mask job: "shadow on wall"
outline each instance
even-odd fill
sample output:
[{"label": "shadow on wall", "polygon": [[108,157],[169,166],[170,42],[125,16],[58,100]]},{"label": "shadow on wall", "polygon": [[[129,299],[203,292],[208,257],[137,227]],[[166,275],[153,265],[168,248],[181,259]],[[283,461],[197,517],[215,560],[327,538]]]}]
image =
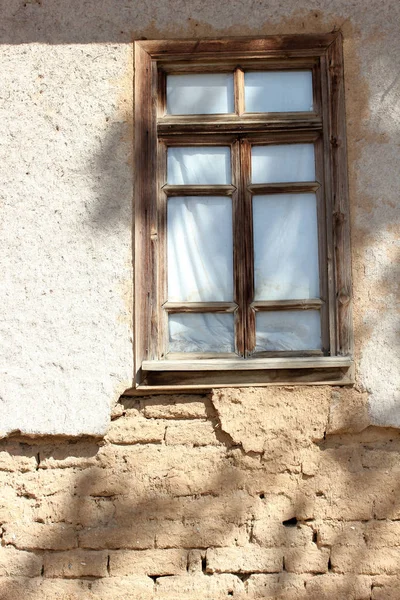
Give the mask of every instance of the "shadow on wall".
[{"label": "shadow on wall", "polygon": [[398,545],[400,432],[370,427],[359,434],[313,434],[288,422],[282,424],[278,404],[276,408],[276,428],[260,432],[265,447],[260,452],[246,451],[221,429],[220,419],[208,397],[180,397],[121,399],[121,408],[104,443],[89,439],[71,442],[63,440],[4,440],[0,446],[2,497],[0,504],[2,544],[0,555],[0,590],[2,600],[46,600],[64,598],[143,600],[153,598],[173,599],[266,598],[306,600],[335,598],[346,600],[383,599],[398,586],[399,549]]},{"label": "shadow on wall", "polygon": [[[290,598],[290,593],[299,600],[331,598],[380,600],[387,597],[399,570],[400,554],[398,547],[400,433],[371,427],[360,433],[309,437],[307,447],[315,458],[307,469],[295,446],[282,447],[279,437],[266,438],[263,451],[247,451],[224,431],[208,398],[121,399],[122,408],[105,443],[92,440],[80,441],[13,439],[0,442],[0,478],[3,490],[0,500],[1,551],[0,556],[0,588],[2,600],[44,600],[57,597],[112,598],[117,593],[122,598],[187,598],[220,597]],[[153,5],[128,3],[118,6],[109,0],[91,4],[17,0],[6,5],[0,27],[0,43],[128,43],[141,32],[127,31],[126,25],[140,20],[142,30],[151,30]],[[121,155],[121,141],[131,134],[127,123],[113,123],[99,153],[93,160],[98,203],[89,216],[95,229],[110,228],[124,219],[131,197],[118,166],[129,158]],[[204,4],[179,3],[182,24]],[[394,252],[391,270],[381,274],[381,285],[393,281],[399,260]],[[377,231],[388,227],[386,212],[378,210],[373,219]],[[365,332],[360,327],[354,334],[359,343]],[[359,238],[356,252],[362,252],[364,241]],[[248,6],[242,5],[244,23]]]}]

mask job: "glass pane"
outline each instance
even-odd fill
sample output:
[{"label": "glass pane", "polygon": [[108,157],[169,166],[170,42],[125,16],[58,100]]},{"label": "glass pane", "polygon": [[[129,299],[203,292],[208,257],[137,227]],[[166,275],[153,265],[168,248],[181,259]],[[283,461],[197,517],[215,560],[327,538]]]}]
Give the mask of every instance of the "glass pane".
[{"label": "glass pane", "polygon": [[167,75],[167,114],[201,114],[234,113],[233,74],[197,74]]},{"label": "glass pane", "polygon": [[168,239],[168,300],[175,301],[199,302],[204,301],[231,301],[233,297],[233,254],[232,231],[232,200],[227,197],[173,197],[168,199],[167,235]]},{"label": "glass pane", "polygon": [[168,147],[168,183],[173,185],[196,184],[231,184],[230,147]]},{"label": "glass pane", "polygon": [[319,297],[318,243],[316,199],[315,194],[282,194],[253,196],[253,212],[255,295],[255,300],[305,299]]},{"label": "glass pane", "polygon": [[296,182],[315,181],[315,167],[314,144],[303,143],[305,144],[290,144],[255,146],[252,147],[252,183],[275,183]]},{"label": "glass pane", "polygon": [[313,310],[295,310],[291,311],[276,311],[258,312],[256,315],[256,351],[289,351],[312,350],[321,349],[321,332],[320,315],[319,311]]},{"label": "glass pane", "polygon": [[313,111],[312,71],[271,71],[269,72],[245,72],[245,108],[246,112],[282,112]]},{"label": "glass pane", "polygon": [[234,352],[234,319],[232,313],[205,313],[201,314],[195,313],[169,314],[169,352]]}]

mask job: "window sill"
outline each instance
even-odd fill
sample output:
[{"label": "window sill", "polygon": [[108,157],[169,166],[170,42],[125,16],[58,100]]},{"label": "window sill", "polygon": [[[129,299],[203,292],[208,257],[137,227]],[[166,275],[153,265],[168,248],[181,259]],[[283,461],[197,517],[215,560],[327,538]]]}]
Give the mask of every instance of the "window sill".
[{"label": "window sill", "polygon": [[337,356],[335,357],[301,357],[242,359],[161,360],[143,361],[142,366],[140,383],[126,393],[136,394],[181,391],[189,391],[198,392],[220,387],[259,387],[271,385],[351,385],[354,381],[353,360],[349,357]]}]

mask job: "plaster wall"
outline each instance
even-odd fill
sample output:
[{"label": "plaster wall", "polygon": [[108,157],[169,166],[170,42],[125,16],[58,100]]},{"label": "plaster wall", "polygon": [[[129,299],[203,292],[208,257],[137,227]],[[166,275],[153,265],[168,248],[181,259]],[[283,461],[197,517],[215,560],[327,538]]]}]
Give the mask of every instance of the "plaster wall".
[{"label": "plaster wall", "polygon": [[[132,367],[132,198],[133,176],[131,153],[133,137],[132,108],[133,76],[132,40],[139,39],[325,32],[341,28],[344,39],[354,290],[354,317],[358,398],[352,406],[363,415],[363,425],[400,426],[399,263],[400,214],[398,209],[400,100],[399,3],[392,1],[353,2],[318,0],[311,9],[304,2],[204,1],[93,2],[58,2],[54,0],[15,0],[3,3],[0,30],[0,89],[1,215],[0,258],[3,283],[0,290],[2,313],[0,324],[1,354],[0,409],[0,435],[18,431],[24,434],[105,435],[112,407],[123,391],[131,385]],[[368,400],[366,417],[364,411],[365,390]],[[305,399],[310,393],[305,387],[301,392]]]}]

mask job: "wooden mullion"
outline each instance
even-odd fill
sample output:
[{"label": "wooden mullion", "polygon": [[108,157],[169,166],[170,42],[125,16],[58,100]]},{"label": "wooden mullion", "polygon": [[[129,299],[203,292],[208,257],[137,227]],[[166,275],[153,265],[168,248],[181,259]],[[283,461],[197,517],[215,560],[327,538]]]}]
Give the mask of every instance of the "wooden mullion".
[{"label": "wooden mullion", "polygon": [[336,292],[335,269],[334,244],[333,233],[333,200],[332,183],[330,131],[329,97],[328,80],[328,62],[326,56],[322,56],[320,65],[321,85],[321,97],[323,125],[323,156],[324,164],[323,168],[324,194],[324,202],[326,210],[325,231],[326,229],[326,263],[328,315],[329,321],[329,336],[330,354],[335,355],[338,351],[338,325],[336,311]]},{"label": "wooden mullion", "polygon": [[284,183],[262,184],[251,184],[249,187],[249,191],[254,195],[267,194],[308,193],[312,193],[317,191],[320,187],[320,183],[316,182],[295,182],[291,183]]},{"label": "wooden mullion", "polygon": [[[158,194],[157,198],[158,228],[159,259],[158,282],[158,307],[167,301],[168,293],[167,287],[168,275],[167,234],[167,196],[163,190],[163,186],[167,178],[167,150],[165,146],[162,142],[158,142],[157,151],[157,180]],[[163,358],[167,352],[168,346],[168,317],[163,310],[158,309],[158,351],[160,358]]]},{"label": "wooden mullion", "polygon": [[162,307],[165,312],[170,313],[233,313],[239,306],[234,302],[165,302]]},{"label": "wooden mullion", "polygon": [[244,324],[245,346],[245,357],[249,356],[255,350],[255,312],[251,305],[254,298],[254,258],[253,235],[253,226],[252,195],[249,189],[251,181],[251,145],[248,139],[240,139],[240,193],[242,208],[242,244],[243,278],[241,283],[243,290],[243,306],[245,317]]},{"label": "wooden mullion", "polygon": [[323,140],[321,137],[315,144],[315,158],[316,178],[322,185],[316,189],[316,201],[318,236],[318,254],[320,298],[325,301],[321,307],[321,336],[322,348],[325,354],[331,353],[330,338],[330,312],[327,264],[327,242],[326,219],[326,208],[323,181],[324,181],[324,155]]},{"label": "wooden mullion", "polygon": [[336,293],[336,308],[338,319],[338,353],[344,355],[353,354],[352,309],[351,257],[350,234],[350,221],[348,191],[348,178],[346,154],[346,138],[345,115],[343,59],[342,37],[340,33],[329,47],[327,51],[328,69],[328,87],[330,114],[329,120],[332,163],[333,228],[335,257]]},{"label": "wooden mullion", "polygon": [[244,73],[243,68],[237,67],[234,72],[234,95],[235,113],[240,117],[245,112],[244,83]]},{"label": "wooden mullion", "polygon": [[234,300],[238,307],[235,313],[235,348],[238,355],[243,357],[245,353],[245,316],[244,283],[245,275],[243,229],[243,208],[241,184],[240,143],[237,139],[231,146],[231,160],[232,182],[235,187],[235,191],[232,196],[233,238],[233,270]]},{"label": "wooden mullion", "polygon": [[157,110],[157,117],[158,119],[162,118],[166,115],[167,109],[166,86],[166,73],[162,69],[158,69],[158,77]]},{"label": "wooden mullion", "polygon": [[287,310],[316,310],[321,309],[324,305],[324,301],[318,298],[313,299],[284,300],[255,301],[251,304],[252,308],[256,311]]},{"label": "wooden mullion", "polygon": [[321,68],[320,57],[314,65],[312,69],[312,78],[313,100],[313,112],[317,113],[318,115],[322,115],[322,101],[321,78]]},{"label": "wooden mullion", "polygon": [[177,196],[232,196],[236,189],[235,186],[229,185],[164,185],[163,191],[168,197]]}]

